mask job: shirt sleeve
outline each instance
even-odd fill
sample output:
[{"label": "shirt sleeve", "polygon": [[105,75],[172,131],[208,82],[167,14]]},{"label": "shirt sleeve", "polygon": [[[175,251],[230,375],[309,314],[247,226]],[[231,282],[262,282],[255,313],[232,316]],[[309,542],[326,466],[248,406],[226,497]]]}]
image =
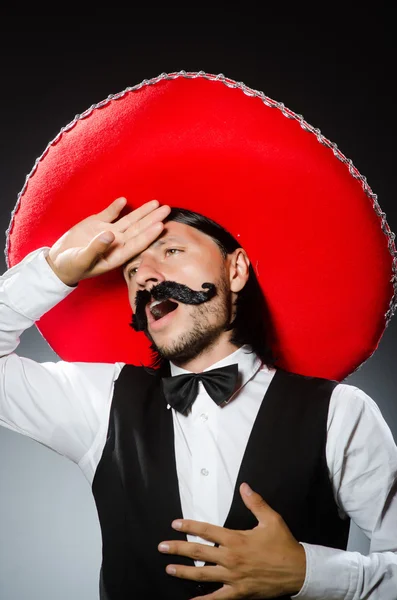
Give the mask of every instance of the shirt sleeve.
[{"label": "shirt sleeve", "polygon": [[46,259],[49,248],[41,248],[26,256],[24,260],[8,270],[0,278],[0,424],[14,431],[28,436],[77,463],[82,461],[101,435],[107,423],[114,383],[122,367],[122,363],[76,363],[63,361],[38,363],[31,359],[18,356],[14,351],[19,344],[21,334],[44,314],[76,289],[66,285],[54,274]]},{"label": "shirt sleeve", "polygon": [[330,478],[341,518],[349,516],[370,540],[369,555],[303,543],[307,565],[305,582],[299,593],[291,598],[302,600],[396,600],[397,596],[397,448],[390,430],[375,402],[360,389],[346,384],[339,384],[335,389],[331,398],[328,420],[328,431],[326,452]]}]

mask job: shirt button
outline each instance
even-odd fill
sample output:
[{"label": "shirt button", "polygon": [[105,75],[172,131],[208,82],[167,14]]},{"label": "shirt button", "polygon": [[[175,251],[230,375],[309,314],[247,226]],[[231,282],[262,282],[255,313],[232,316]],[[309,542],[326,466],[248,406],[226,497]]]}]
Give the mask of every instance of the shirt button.
[{"label": "shirt button", "polygon": [[209,475],[209,471],[207,469],[203,468],[201,469],[201,473],[203,476],[207,476]]},{"label": "shirt button", "polygon": [[208,420],[208,414],[204,413],[203,412],[200,416],[201,420],[204,422]]}]

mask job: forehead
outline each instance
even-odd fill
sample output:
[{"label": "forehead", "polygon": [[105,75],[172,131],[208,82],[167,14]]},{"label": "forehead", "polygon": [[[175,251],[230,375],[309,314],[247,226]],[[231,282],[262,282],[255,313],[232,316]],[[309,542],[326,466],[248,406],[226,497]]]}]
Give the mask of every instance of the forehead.
[{"label": "forehead", "polygon": [[123,272],[131,262],[138,259],[147,250],[160,248],[167,244],[172,243],[184,245],[185,244],[194,245],[202,248],[207,247],[219,250],[219,248],[215,241],[208,235],[189,225],[175,221],[169,221],[165,223],[163,231],[157,239],[141,253],[132,257],[122,266]]},{"label": "forehead", "polygon": [[176,221],[167,221],[165,224],[164,229],[158,240],[165,237],[176,236],[194,241],[198,243],[206,244],[206,243],[210,242],[214,243],[212,239],[207,235],[200,231],[196,228],[192,226]]}]

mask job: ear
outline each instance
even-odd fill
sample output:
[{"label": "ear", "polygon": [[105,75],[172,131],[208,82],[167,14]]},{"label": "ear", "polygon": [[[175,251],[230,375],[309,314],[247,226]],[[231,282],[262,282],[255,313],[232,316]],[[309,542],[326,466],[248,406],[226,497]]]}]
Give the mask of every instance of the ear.
[{"label": "ear", "polygon": [[249,270],[250,262],[246,253],[244,249],[238,247],[230,256],[229,277],[230,275],[230,290],[237,293],[244,287],[248,279],[249,275]]}]

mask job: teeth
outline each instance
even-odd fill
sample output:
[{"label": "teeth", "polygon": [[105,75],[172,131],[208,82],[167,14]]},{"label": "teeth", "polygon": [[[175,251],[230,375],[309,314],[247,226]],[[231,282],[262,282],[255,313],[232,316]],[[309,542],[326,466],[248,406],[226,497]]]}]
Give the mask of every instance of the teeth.
[{"label": "teeth", "polygon": [[151,309],[155,306],[161,303],[163,301],[159,300],[155,300],[150,304],[149,308]]}]

